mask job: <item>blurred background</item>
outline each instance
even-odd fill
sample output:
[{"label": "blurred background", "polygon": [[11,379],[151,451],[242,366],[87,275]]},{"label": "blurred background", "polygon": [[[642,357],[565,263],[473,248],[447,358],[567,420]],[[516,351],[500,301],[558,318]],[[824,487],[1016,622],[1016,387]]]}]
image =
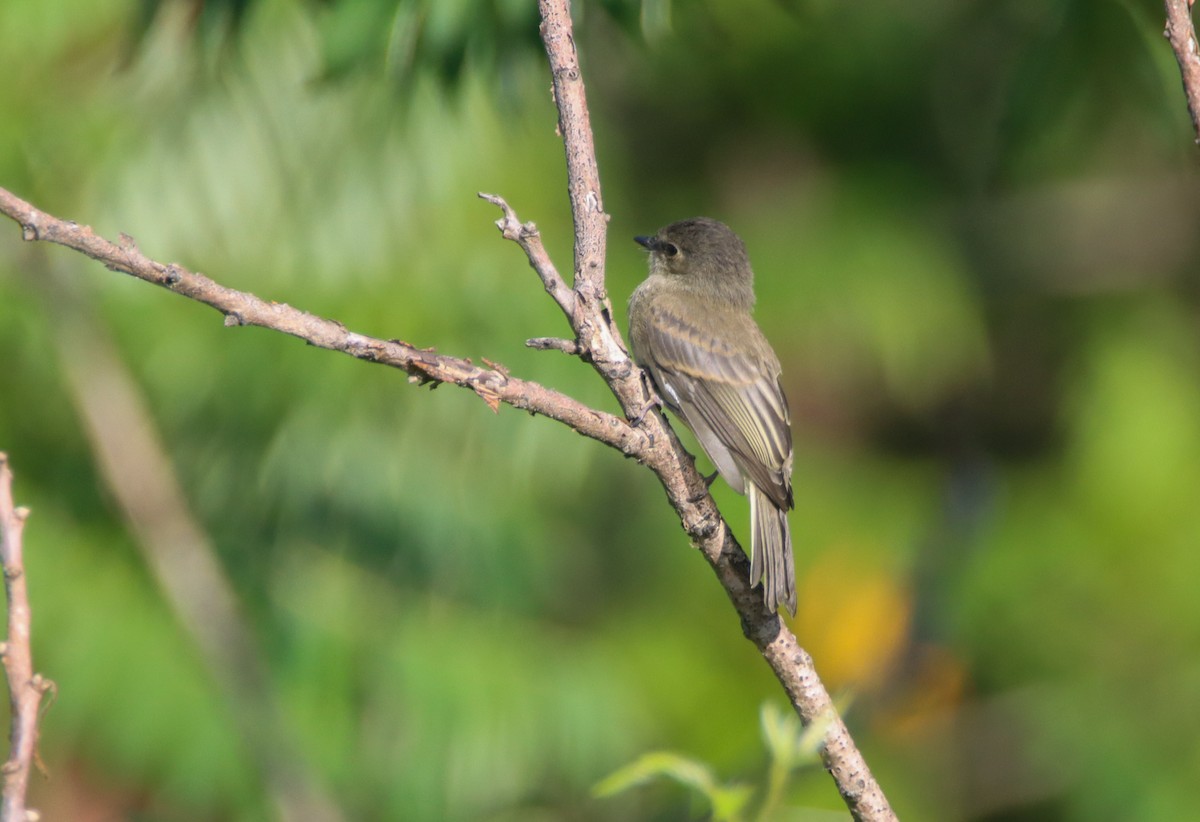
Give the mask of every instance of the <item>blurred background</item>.
[{"label": "blurred background", "polygon": [[[699,213],[725,220],[746,239],[757,274],[758,318],[782,359],[795,425],[799,613],[793,621],[901,818],[916,820],[1170,820],[1190,818],[1200,798],[1200,383],[1197,153],[1159,3],[1122,0],[950,0],[843,3],[826,0],[583,0],[574,8],[610,222],[608,284],[618,315],[646,267],[632,236]],[[755,816],[769,764],[758,712],[785,700],[646,470],[548,420],[487,407],[468,391],[416,389],[404,377],[261,329],[223,328],[221,315],[55,247],[26,244],[8,221],[0,227],[0,443],[17,471],[16,499],[34,509],[25,536],[37,668],[59,686],[45,717],[31,803],[49,819],[253,820],[257,819],[702,819],[710,809],[694,792],[667,778],[601,798],[592,786],[645,753],[667,750],[705,764],[720,781],[754,789],[742,816]],[[569,273],[571,233],[562,155],[532,0],[5,0],[0,10],[0,184],[57,216],[133,237],[143,252],[375,335],[494,362],[612,412],[617,406],[586,364],[522,346],[527,337],[565,334],[564,320],[476,191],[498,192],[539,228],[561,271]],[[847,819],[831,780],[811,759],[796,771],[770,819]],[[744,536],[747,505],[718,482],[718,502]]]}]

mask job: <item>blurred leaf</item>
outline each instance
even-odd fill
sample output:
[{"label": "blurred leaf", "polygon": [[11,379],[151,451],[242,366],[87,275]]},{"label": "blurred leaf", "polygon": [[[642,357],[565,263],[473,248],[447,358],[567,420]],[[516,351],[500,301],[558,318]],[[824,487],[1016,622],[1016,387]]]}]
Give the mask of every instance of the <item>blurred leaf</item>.
[{"label": "blurred leaf", "polygon": [[593,788],[594,793],[601,797],[609,797],[655,780],[665,778],[675,781],[703,797],[711,808],[711,817],[715,820],[726,820],[733,821],[739,819],[753,792],[751,786],[737,785],[720,785],[706,766],[694,760],[669,752],[656,752],[643,755],[635,761],[612,773]]},{"label": "blurred leaf", "polygon": [[760,723],[765,744],[772,762],[789,771],[801,765],[819,762],[819,751],[832,717],[828,717],[804,729],[794,711],[781,709],[775,702],[764,702],[760,710]]}]

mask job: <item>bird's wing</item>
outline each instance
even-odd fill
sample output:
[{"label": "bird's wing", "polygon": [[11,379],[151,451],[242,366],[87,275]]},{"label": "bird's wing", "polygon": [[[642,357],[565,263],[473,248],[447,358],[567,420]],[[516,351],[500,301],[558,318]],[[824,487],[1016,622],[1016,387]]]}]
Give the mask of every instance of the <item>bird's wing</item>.
[{"label": "bird's wing", "polygon": [[641,344],[649,348],[647,359],[654,364],[652,375],[668,396],[663,398],[677,406],[718,469],[736,489],[743,490],[740,476],[730,476],[729,459],[780,508],[792,508],[790,477],[792,447],[789,411],[779,380],[780,366],[750,316],[739,318],[739,329],[745,336],[737,348],[686,321],[670,308],[652,306],[653,322],[646,323]]}]

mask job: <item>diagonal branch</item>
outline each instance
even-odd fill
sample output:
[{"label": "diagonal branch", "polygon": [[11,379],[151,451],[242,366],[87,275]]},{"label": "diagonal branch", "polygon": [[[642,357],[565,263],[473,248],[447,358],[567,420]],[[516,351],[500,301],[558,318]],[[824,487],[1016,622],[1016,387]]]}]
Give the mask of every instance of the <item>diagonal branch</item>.
[{"label": "diagonal branch", "polygon": [[531,266],[539,276],[548,294],[552,296],[569,319],[575,316],[577,305],[575,292],[564,282],[545,249],[536,226],[533,222],[524,223],[519,219],[514,209],[502,198],[496,195],[479,192],[478,197],[500,208],[504,215],[496,224],[504,238],[516,242],[526,254]]},{"label": "diagonal branch", "polygon": [[228,288],[176,264],[162,264],[143,255],[129,237],[122,235],[119,245],[96,234],[91,228],[51,216],[0,187],[0,211],[20,224],[26,241],[42,240],[74,249],[116,271],[126,273],[222,311],[227,326],[249,325],[272,329],[305,340],[309,344],[407,371],[411,382],[450,383],[474,390],[494,411],[501,402],[563,422],[580,433],[635,457],[645,445],[646,436],[618,417],[591,408],[562,393],[509,375],[504,368],[483,368],[466,359],[441,354],[397,340],[386,341],[349,331],[341,323],[304,312],[283,303],[268,301],[250,293]]},{"label": "diagonal branch", "polygon": [[1198,142],[1200,142],[1200,56],[1197,39],[1191,15],[1191,10],[1194,0],[1164,0],[1167,18],[1164,35],[1169,41],[1178,63],[1189,111]]}]

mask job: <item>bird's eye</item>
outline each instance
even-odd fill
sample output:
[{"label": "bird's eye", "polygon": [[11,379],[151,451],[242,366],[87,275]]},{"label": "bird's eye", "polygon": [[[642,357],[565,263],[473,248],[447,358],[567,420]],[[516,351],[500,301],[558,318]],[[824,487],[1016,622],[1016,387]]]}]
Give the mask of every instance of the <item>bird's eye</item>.
[{"label": "bird's eye", "polygon": [[679,252],[678,248],[674,243],[663,243],[662,250],[665,255],[669,257],[675,257]]}]

